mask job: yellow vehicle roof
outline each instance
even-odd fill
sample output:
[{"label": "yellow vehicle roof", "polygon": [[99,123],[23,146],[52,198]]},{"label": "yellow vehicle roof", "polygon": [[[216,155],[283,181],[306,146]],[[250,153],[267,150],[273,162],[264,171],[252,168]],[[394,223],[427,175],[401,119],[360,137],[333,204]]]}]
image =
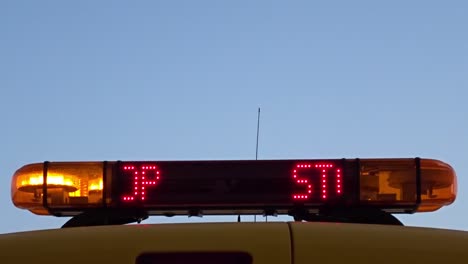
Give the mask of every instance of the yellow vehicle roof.
[{"label": "yellow vehicle roof", "polygon": [[69,264],[74,263],[135,263],[136,257],[143,253],[152,252],[246,252],[252,255],[255,263],[285,263],[306,264],[315,259],[314,263],[358,263],[358,259],[367,259],[379,264],[392,263],[435,263],[463,261],[468,259],[468,232],[427,228],[377,225],[332,223],[283,222],[285,223],[209,223],[187,224],[163,224],[83,227],[15,233],[0,235],[0,263],[56,263],[61,262]]}]

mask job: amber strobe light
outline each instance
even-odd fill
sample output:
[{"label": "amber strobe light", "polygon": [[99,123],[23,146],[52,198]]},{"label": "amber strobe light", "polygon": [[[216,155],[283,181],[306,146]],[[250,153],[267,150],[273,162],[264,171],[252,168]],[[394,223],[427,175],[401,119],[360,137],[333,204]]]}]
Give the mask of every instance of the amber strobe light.
[{"label": "amber strobe light", "polygon": [[170,214],[186,215],[192,210],[198,210],[206,214],[242,214],[257,213],[267,210],[273,210],[280,214],[287,214],[290,210],[299,208],[311,211],[326,207],[371,207],[394,213],[429,212],[450,204],[455,200],[457,189],[455,172],[449,165],[437,160],[412,158],[410,159],[345,159],[323,160],[260,160],[238,161],[139,161],[91,162],[46,162],[27,165],[21,168],[14,174],[11,189],[12,200],[17,207],[29,210],[36,214],[73,215],[90,209],[109,208],[134,208],[143,209],[151,215]]}]

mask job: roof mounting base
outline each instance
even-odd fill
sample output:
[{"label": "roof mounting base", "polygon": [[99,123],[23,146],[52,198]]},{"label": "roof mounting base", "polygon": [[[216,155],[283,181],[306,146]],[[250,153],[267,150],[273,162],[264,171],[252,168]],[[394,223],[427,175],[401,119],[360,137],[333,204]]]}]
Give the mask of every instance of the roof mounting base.
[{"label": "roof mounting base", "polygon": [[380,209],[372,208],[321,208],[318,213],[314,214],[306,211],[302,209],[296,209],[291,211],[289,215],[293,216],[295,221],[320,222],[332,222],[349,223],[372,224],[397,225],[404,226],[396,217],[391,214]]},{"label": "roof mounting base", "polygon": [[[303,208],[299,207],[290,211],[289,215],[293,217],[295,221],[320,222],[355,223],[366,224],[403,225],[396,217],[391,214],[380,209],[372,208],[322,208],[316,213],[312,213]],[[93,226],[112,225],[120,225],[138,222],[139,223],[149,217],[146,211],[139,209],[97,209],[86,211],[73,217],[62,226],[62,228],[73,227]],[[202,216],[195,211],[189,216]],[[265,215],[275,215],[272,211]]]},{"label": "roof mounting base", "polygon": [[73,217],[62,226],[62,228],[75,227],[91,226],[114,225],[120,225],[132,223],[136,222],[140,223],[143,219],[144,220],[148,218],[148,213],[143,210],[133,209],[129,210],[119,209],[108,209],[104,210],[100,209],[98,210],[90,210],[82,213]]}]

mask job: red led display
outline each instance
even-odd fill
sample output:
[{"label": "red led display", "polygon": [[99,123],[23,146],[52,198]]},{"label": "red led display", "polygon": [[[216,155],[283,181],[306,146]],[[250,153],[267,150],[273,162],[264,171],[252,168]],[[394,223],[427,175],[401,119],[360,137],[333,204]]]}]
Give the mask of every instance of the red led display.
[{"label": "red led display", "polygon": [[132,195],[124,195],[122,198],[123,201],[131,202],[137,200],[145,201],[147,193],[147,189],[151,186],[155,186],[160,178],[160,172],[155,165],[143,165],[138,168],[134,166],[124,166],[123,170],[127,172],[131,172],[130,176],[131,175],[133,179],[133,191]]},{"label": "red led display", "polygon": [[305,187],[305,193],[293,193],[291,197],[295,200],[308,200],[313,194],[313,185],[312,181],[315,179],[308,179],[307,174],[310,178],[314,178],[314,171],[320,172],[320,176],[316,184],[320,186],[319,190],[319,194],[322,200],[327,200],[329,193],[329,187],[328,183],[330,180],[329,178],[334,176],[336,183],[335,188],[336,196],[341,195],[342,191],[341,172],[341,168],[333,168],[335,167],[333,163],[299,163],[293,170],[293,179],[297,184]]},{"label": "red led display", "polygon": [[306,193],[296,193],[292,195],[293,199],[304,200],[309,198],[309,197],[312,193],[312,186],[308,181],[308,179],[304,178],[298,176],[300,172],[301,171],[310,169],[313,166],[310,164],[298,164],[294,170],[293,171],[293,177],[297,184],[306,186]]},{"label": "red led display", "polygon": [[[314,161],[280,160],[282,161],[201,161],[173,162],[169,161],[147,162],[127,162],[119,163],[118,180],[114,181],[115,189],[119,191],[113,194],[121,202],[125,204],[153,207],[161,206],[166,207],[181,206],[195,209],[200,205],[213,207],[226,205],[249,206],[253,204],[274,205],[297,204],[317,204],[330,201],[336,201],[346,194],[343,187],[342,160]],[[164,172],[163,179],[160,172]]]},{"label": "red led display", "polygon": [[341,169],[336,169],[336,192],[337,194],[341,194],[342,192],[342,188],[341,173]]}]

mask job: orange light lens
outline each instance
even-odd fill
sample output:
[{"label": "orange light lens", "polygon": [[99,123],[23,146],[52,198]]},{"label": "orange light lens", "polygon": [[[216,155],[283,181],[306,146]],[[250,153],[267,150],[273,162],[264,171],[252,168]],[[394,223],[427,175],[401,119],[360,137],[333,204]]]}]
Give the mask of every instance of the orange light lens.
[{"label": "orange light lens", "polygon": [[421,204],[417,212],[425,212],[434,211],[446,205],[453,203],[456,198],[457,192],[457,183],[456,174],[453,168],[449,165],[441,161],[428,159],[421,159]]},{"label": "orange light lens", "polygon": [[[361,161],[360,190],[360,199],[362,204],[381,205],[406,205],[410,208],[417,205],[418,199],[417,172],[417,164],[415,159],[369,159]],[[421,212],[435,211],[443,206],[451,204],[455,200],[457,189],[456,176],[454,170],[447,164],[437,160],[425,159],[420,159],[420,204],[416,211]]]},{"label": "orange light lens", "polygon": [[48,210],[44,207],[43,202],[44,197],[43,188],[45,183],[47,191],[47,204],[49,208],[62,208],[91,207],[102,203],[103,179],[103,162],[55,162],[48,164],[46,177],[46,181],[44,184],[44,164],[35,164],[27,165],[21,168],[14,174],[12,182],[11,191],[13,202],[17,207],[27,209],[37,214],[48,214]]},{"label": "orange light lens", "polygon": [[414,159],[367,159],[361,161],[360,190],[360,198],[362,203],[377,204],[387,204],[400,203],[415,204],[417,200],[416,191],[416,169]]},{"label": "orange light lens", "polygon": [[47,211],[43,206],[43,196],[42,181],[37,178],[43,177],[43,163],[37,163],[24,166],[18,170],[16,172],[13,177],[11,187],[11,192],[12,200],[15,206],[20,208],[27,209],[37,214],[45,215],[49,213]]},{"label": "orange light lens", "polygon": [[[66,207],[83,206],[102,203],[102,198],[103,166],[102,162],[54,162],[49,164],[48,168],[47,183],[47,196],[52,208],[66,206]],[[57,177],[58,176],[63,177],[63,182]],[[60,184],[56,184],[57,179]],[[49,178],[50,175],[55,178]],[[50,179],[54,179],[51,183]]]}]

